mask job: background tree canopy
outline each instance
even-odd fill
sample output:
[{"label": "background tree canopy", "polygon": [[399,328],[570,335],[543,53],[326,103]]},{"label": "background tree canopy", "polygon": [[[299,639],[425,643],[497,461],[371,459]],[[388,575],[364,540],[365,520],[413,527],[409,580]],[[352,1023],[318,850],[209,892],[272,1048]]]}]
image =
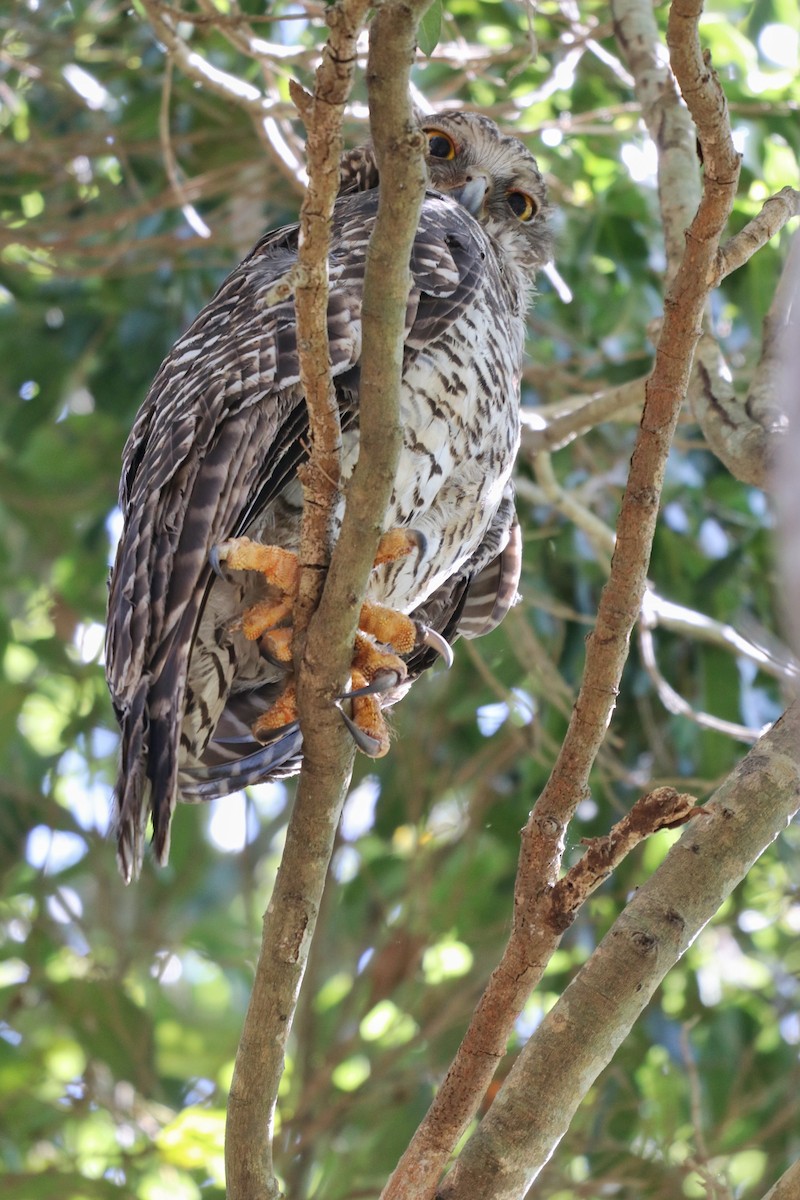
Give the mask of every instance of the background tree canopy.
[{"label": "background tree canopy", "polygon": [[[156,1200],[223,1196],[224,1105],[253,975],[260,925],[279,859],[294,784],[274,784],[177,814],[169,866],[124,889],[106,835],[118,740],[100,662],[107,571],[120,521],[115,505],[121,448],[152,377],[171,344],[262,230],[295,220],[302,195],[303,131],[288,92],[291,77],[310,87],[327,28],[316,0],[142,6],[27,0],[0,17],[0,211],[0,389],[0,639],[2,917],[5,936],[0,959],[0,1195],[67,1200],[124,1195]],[[462,105],[485,112],[526,140],[546,174],[554,208],[557,274],[542,278],[530,325],[517,501],[525,537],[523,601],[489,639],[458,646],[453,670],[431,672],[395,711],[393,751],[378,764],[359,759],[343,818],[282,1081],[275,1161],[287,1196],[337,1200],[377,1196],[431,1101],[508,935],[521,828],[548,777],[582,677],[585,638],[594,621],[664,302],[665,252],[654,143],[642,120],[642,78],[620,33],[624,6],[439,0],[424,18],[413,82],[432,109]],[[768,849],[670,973],[591,1092],[531,1193],[538,1196],[759,1197],[800,1153],[800,873],[796,824]],[[782,710],[788,693],[769,498],[722,466],[687,407],[670,457],[649,574],[653,589],[624,673],[613,723],[568,836],[567,867],[643,793],[667,784],[705,800]],[[739,232],[771,195],[798,181],[800,83],[797,12],[791,0],[709,4],[699,29],[727,95],[742,172],[729,233]],[[578,913],[519,1018],[500,1077],[681,831],[664,829],[635,850]],[[757,395],[760,328],[774,298],[790,234],[781,232],[711,295],[706,347],[719,381],[727,361],[739,398]],[[360,72],[344,121],[348,146],[366,137],[366,88]],[[770,405],[754,404],[756,425],[770,427]],[[705,366],[694,400],[712,392]]]}]

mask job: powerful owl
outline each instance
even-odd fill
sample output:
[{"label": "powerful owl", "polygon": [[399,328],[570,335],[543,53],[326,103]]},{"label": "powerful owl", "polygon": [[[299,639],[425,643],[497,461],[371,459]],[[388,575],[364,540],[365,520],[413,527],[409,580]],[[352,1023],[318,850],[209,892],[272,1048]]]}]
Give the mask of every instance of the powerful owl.
[{"label": "powerful owl", "polygon": [[[291,676],[291,619],[302,508],[298,470],[308,454],[306,406],[300,384],[293,298],[272,301],[269,294],[297,260],[299,226],[293,225],[265,234],[172,349],[154,380],[125,447],[119,501],[125,522],[111,578],[106,653],[108,682],[121,732],[121,764],[116,796],[119,865],[126,882],[140,872],[148,817],[152,816],[155,857],[165,862],[175,802],[203,800],[298,770],[302,750]],[[381,710],[460,635],[474,638],[494,628],[516,598],[521,548],[510,478],[519,439],[518,409],[525,317],[536,271],[549,257],[544,180],[530,151],[482,115],[456,112],[423,119],[430,178],[411,255],[401,399],[403,446],[384,532],[359,626],[346,719],[361,749],[378,756],[388,747]],[[357,460],[362,291],[367,245],[377,214],[379,178],[370,145],[345,155],[331,230],[328,321],[331,366],[343,428],[343,490]]]}]

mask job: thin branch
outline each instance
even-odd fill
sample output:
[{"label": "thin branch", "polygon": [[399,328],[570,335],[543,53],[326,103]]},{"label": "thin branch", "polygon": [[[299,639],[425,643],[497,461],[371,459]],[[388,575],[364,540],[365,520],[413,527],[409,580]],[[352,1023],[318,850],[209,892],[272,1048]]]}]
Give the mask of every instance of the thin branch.
[{"label": "thin branch", "polygon": [[[226,1141],[226,1169],[229,1200],[270,1200],[280,1194],[272,1161],[272,1130],[284,1056],[319,910],[335,834],[352,767],[353,751],[331,705],[332,696],[345,682],[355,629],[331,637],[329,658],[320,667],[320,687],[309,689],[303,663],[298,678],[298,704],[305,737],[306,759],[270,904],[264,918],[261,950],[229,1095]],[[352,85],[355,42],[366,14],[367,0],[343,0],[330,12],[330,39],[317,74],[314,98],[303,106],[308,127],[309,189],[301,211],[301,238],[295,298],[301,376],[309,415],[312,451],[304,482],[305,502],[300,554],[304,605],[297,605],[298,661],[302,653],[302,638],[321,589],[333,539],[332,512],[339,493],[341,430],[330,372],[327,327],[327,267],[331,216],[338,188],[342,111]]]},{"label": "thin branch", "polygon": [[216,67],[190,48],[174,27],[172,19],[165,14],[165,7],[157,0],[142,0],[142,4],[155,33],[173,60],[181,69],[186,76],[229,103],[233,103],[253,116],[261,117],[274,109],[274,104],[261,93],[259,89],[231,74]]},{"label": "thin branch", "polygon": [[341,534],[334,553],[314,629],[310,629],[304,665],[317,680],[331,640],[346,629],[351,643],[359,608],[358,597],[365,591],[395,478],[402,437],[398,411],[406,307],[410,287],[409,258],[427,178],[424,166],[422,136],[414,125],[408,98],[408,73],[414,56],[416,23],[430,0],[387,0],[376,12],[371,30],[368,78],[373,137],[381,180],[378,221],[369,246],[362,310],[362,352],[360,378],[359,460],[349,484]]},{"label": "thin branch", "polygon": [[[768,313],[763,322],[761,354],[744,400],[737,395],[726,363],[714,339],[704,335],[698,348],[695,376],[690,393],[694,414],[712,451],[737,479],[769,491],[773,486],[773,467],[787,430],[786,400],[792,393],[785,388],[783,377],[785,348],[796,344],[800,327],[800,314],[794,295],[800,259],[800,239],[795,235]],[[800,193],[788,188],[771,200],[773,219],[759,224],[766,215],[767,208],[744,230],[726,245],[733,250],[725,262],[739,265],[794,213],[800,201]],[[788,193],[792,193],[785,204],[777,202]]]},{"label": "thin branch", "polygon": [[782,402],[788,422],[788,431],[778,454],[773,484],[780,518],[780,538],[784,612],[787,627],[793,638],[792,645],[796,655],[800,652],[800,525],[797,519],[797,465],[800,452],[800,410],[797,381],[800,376],[800,346],[798,336],[798,324],[800,320],[800,234],[795,232],[778,293],[767,319],[770,323],[771,355],[777,359],[776,392]]},{"label": "thin branch", "polygon": [[274,14],[243,14],[239,12],[224,13],[218,10],[206,13],[201,13],[159,0],[159,8],[161,12],[170,16],[179,22],[184,22],[201,28],[213,25],[216,29],[236,28],[242,25],[302,20],[325,17],[325,5],[303,0],[302,11],[292,12],[280,11]]},{"label": "thin branch", "polygon": [[[260,89],[232,74],[217,67],[191,48],[177,30],[175,18],[171,15],[169,7],[158,0],[141,0],[155,33],[173,61],[187,77],[248,115],[266,152],[295,183],[297,172],[296,166],[287,166],[285,140],[278,127],[276,117],[285,113],[286,103],[277,95],[266,95]],[[248,38],[233,27],[223,34],[232,43],[263,62],[273,53],[284,64],[286,56],[284,47],[270,44],[258,38]],[[317,52],[304,50],[298,54],[305,60]],[[225,24],[224,18],[220,17],[220,27]],[[328,13],[336,11],[336,5]]]},{"label": "thin branch", "polygon": [[538,453],[532,459],[538,483],[546,499],[587,536],[594,547],[598,559],[605,569],[614,550],[615,540],[613,531],[598,517],[572,494],[562,489],[553,471],[551,455],[547,453]]},{"label": "thin branch", "polygon": [[181,179],[170,130],[170,102],[172,86],[172,58],[166,59],[159,116],[159,131],[162,155],[166,173],[172,189],[188,223],[195,233],[204,238],[211,237],[211,231],[201,217],[187,195]]},{"label": "thin branch", "polygon": [[685,1075],[688,1085],[690,1107],[694,1138],[698,1153],[704,1166],[708,1163],[710,1157],[704,1131],[703,1112],[703,1091],[697,1061],[693,1053],[690,1038],[691,1029],[699,1018],[695,1017],[690,1021],[682,1023],[680,1033],[680,1046]]},{"label": "thin branch", "polygon": [[[707,264],[715,258],[719,238],[732,206],[739,166],[726,121],[724,98],[717,82],[702,60],[696,28],[701,6],[696,3],[686,7],[676,3],[671,10],[669,38],[678,79],[697,122],[701,142],[709,147],[704,194],[688,234],[686,251],[666,300],[664,320],[653,371],[647,385],[647,398],[620,515],[611,574],[600,601],[596,628],[588,643],[584,679],[562,751],[525,832],[522,864],[540,862],[540,869],[526,882],[524,869],[519,897],[524,909],[535,900],[536,893],[557,866],[563,829],[588,782],[589,769],[613,711],[615,697],[633,623],[641,607],[667,454],[688,382],[692,354],[698,338],[702,311],[708,295]],[[549,822],[555,822],[556,829],[548,833]]]},{"label": "thin branch", "polygon": [[780,192],[765,201],[759,214],[719,249],[712,271],[712,286],[717,286],[723,279],[749,261],[751,257],[784,227],[789,220],[800,215],[800,191],[786,185]]},{"label": "thin branch", "polygon": [[360,456],[351,482],[341,531],[322,590],[321,586],[332,542],[331,510],[338,497],[340,426],[329,371],[319,367],[328,363],[326,266],[330,215],[338,183],[338,131],[356,60],[355,43],[368,0],[337,4],[328,15],[332,34],[318,74],[313,103],[297,88],[294,96],[309,119],[309,194],[303,209],[304,278],[297,292],[299,335],[312,436],[312,457],[304,478],[305,502],[301,555],[303,577],[296,615],[297,697],[304,738],[304,761],[282,861],[265,919],[261,954],[231,1090],[226,1158],[229,1200],[261,1200],[278,1194],[271,1161],[270,1137],[284,1054],[317,917],[337,826],[352,767],[353,746],[332,703],[348,675],[360,603],[367,585],[397,469],[402,437],[398,413],[406,307],[411,282],[408,263],[426,182],[422,136],[414,126],[408,98],[408,77],[415,50],[416,23],[428,0],[409,5],[390,0],[378,10],[371,31],[368,76],[374,140],[382,181],[377,221],[368,252],[364,287],[360,399]]},{"label": "thin branch", "polygon": [[[789,649],[780,643],[775,636],[755,628],[748,637],[732,626],[663,597],[649,586],[645,594],[640,615],[640,624],[649,629],[663,628],[678,634],[685,639],[694,639],[720,648],[756,664],[761,671],[783,682],[797,677],[800,670]],[[744,617],[741,624],[746,625]]]},{"label": "thin branch", "polygon": [[521,413],[522,433],[522,451],[530,454],[561,449],[578,437],[605,421],[625,419],[630,420],[639,419],[644,402],[646,376],[596,393],[589,397],[575,397],[569,403],[569,408],[565,410],[565,403],[560,401],[558,414],[551,417],[543,416],[540,410],[523,409]]},{"label": "thin branch", "polygon": [[697,798],[687,793],[678,793],[673,787],[659,787],[636,801],[630,811],[613,826],[609,834],[581,841],[587,848],[583,857],[556,883],[551,895],[552,909],[565,923],[641,841],[662,829],[676,828],[694,818],[708,815],[704,808],[696,808]]},{"label": "thin branch", "polygon": [[642,622],[638,627],[639,646],[643,665],[655,688],[661,702],[668,711],[686,718],[702,728],[710,729],[737,740],[750,744],[757,741],[760,731],[694,709],[668,682],[659,669],[655,649],[655,644],[651,627]]},{"label": "thin branch", "polygon": [[658,150],[658,189],[667,263],[667,282],[671,281],[684,252],[684,233],[695,213],[700,192],[699,171],[694,130],[689,113],[679,101],[674,78],[664,60],[653,5],[635,0],[613,0],[612,8],[616,38],[624,57],[634,76],[634,91],[641,104],[643,117],[649,133]]}]

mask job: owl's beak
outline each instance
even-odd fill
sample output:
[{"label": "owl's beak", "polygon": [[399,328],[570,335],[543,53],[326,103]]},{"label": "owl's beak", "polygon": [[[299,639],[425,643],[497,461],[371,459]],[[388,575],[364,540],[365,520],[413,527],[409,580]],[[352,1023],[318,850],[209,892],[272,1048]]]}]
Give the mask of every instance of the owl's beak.
[{"label": "owl's beak", "polygon": [[449,190],[449,195],[469,211],[476,219],[481,213],[485,198],[489,189],[488,181],[484,175],[476,174],[466,179],[464,183]]}]

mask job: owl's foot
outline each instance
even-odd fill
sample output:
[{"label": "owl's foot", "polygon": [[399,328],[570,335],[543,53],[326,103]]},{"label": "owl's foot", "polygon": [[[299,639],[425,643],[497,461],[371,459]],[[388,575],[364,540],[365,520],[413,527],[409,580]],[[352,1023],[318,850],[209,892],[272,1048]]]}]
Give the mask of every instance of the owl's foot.
[{"label": "owl's foot", "polygon": [[[438,632],[398,611],[367,600],[362,606],[359,621],[359,630],[370,635],[375,641],[391,648],[396,656],[405,656],[424,645],[436,651],[449,669],[453,662],[453,654],[451,646]],[[403,664],[403,675],[395,682],[400,683],[405,677],[405,665]],[[373,678],[375,672],[367,671],[368,680]],[[358,655],[358,640],[355,648]]]},{"label": "owl's foot", "polygon": [[[380,758],[388,752],[390,741],[388,728],[379,696],[403,684],[407,677],[407,667],[400,655],[405,655],[422,645],[428,645],[440,654],[449,670],[454,658],[451,647],[437,632],[396,611],[368,601],[362,607],[351,670],[351,690],[339,697],[337,702],[342,718],[357,746],[367,757]],[[352,715],[341,705],[349,700]],[[374,641],[383,643],[389,650],[382,650]]]},{"label": "owl's foot", "polygon": [[275,734],[280,730],[297,722],[298,718],[296,691],[294,681],[290,679],[284,689],[267,710],[258,717],[251,727],[251,731],[256,740],[266,743],[273,740]]},{"label": "owl's foot", "polygon": [[[388,751],[390,743],[387,724],[382,714],[378,695],[377,681],[369,681],[354,668],[351,673],[353,690],[349,695],[351,715],[345,711],[340,700],[335,701],[342,718],[358,749],[367,756],[374,758],[383,757]],[[292,679],[267,711],[254,722],[251,731],[254,738],[264,743],[272,741],[281,731],[297,722],[298,718],[296,687]],[[386,685],[391,686],[391,679],[386,676]]]},{"label": "owl's foot", "polygon": [[223,566],[229,570],[252,570],[263,574],[268,582],[284,594],[291,595],[296,594],[299,575],[299,565],[297,556],[294,552],[277,546],[260,544],[247,537],[238,537],[218,543],[211,550],[208,561],[217,575],[223,575]]},{"label": "owl's foot", "polygon": [[[385,672],[369,681],[355,666],[351,672],[351,692],[335,701],[342,719],[358,749],[368,757],[377,758],[385,756],[390,746],[388,727],[381,708],[379,693],[396,685],[396,678],[393,672]],[[349,700],[352,716],[343,707],[344,700]]]},{"label": "owl's foot", "polygon": [[[336,702],[359,750],[371,757],[382,757],[389,749],[389,734],[381,709],[380,694],[399,686],[407,678],[407,668],[402,658],[424,644],[438,652],[449,669],[453,659],[451,647],[437,632],[392,609],[367,600],[362,606],[351,668],[351,689]],[[296,553],[283,548],[259,544],[244,536],[223,542],[213,548],[209,561],[217,574],[223,575],[223,569],[255,571],[263,575],[276,597],[259,601],[243,612],[239,625],[248,640],[258,641],[263,652],[277,665],[291,669],[293,634],[291,616],[298,589],[299,563]],[[284,691],[251,728],[257,740],[269,741],[277,730],[298,720],[294,683],[290,680]],[[424,538],[413,531],[393,529],[382,535],[373,567],[400,560],[411,553],[424,551]],[[340,705],[345,700],[350,702],[351,716]]]}]

